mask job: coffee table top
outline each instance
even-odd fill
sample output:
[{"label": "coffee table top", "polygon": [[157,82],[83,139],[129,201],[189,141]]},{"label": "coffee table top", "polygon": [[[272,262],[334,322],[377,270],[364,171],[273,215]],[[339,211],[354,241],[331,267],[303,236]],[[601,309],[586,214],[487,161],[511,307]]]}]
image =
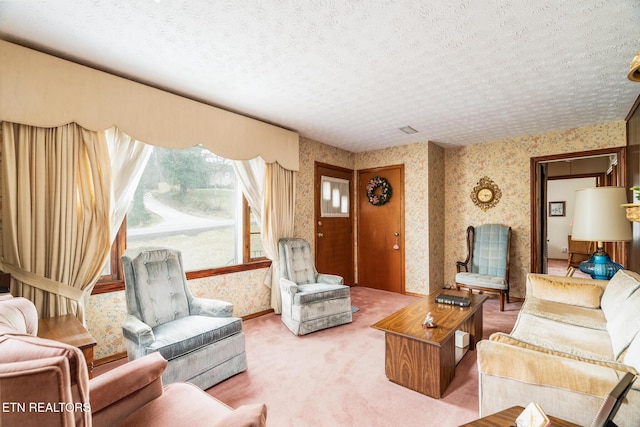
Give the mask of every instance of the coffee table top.
[{"label": "coffee table top", "polygon": [[[470,294],[465,291],[442,289],[416,301],[372,325],[371,327],[390,333],[403,336],[436,345],[440,345],[448,340],[460,327],[466,320],[473,316],[487,299],[486,295]],[[435,297],[441,293],[464,296],[471,298],[471,303],[470,307],[465,307],[435,302]],[[428,312],[431,312],[437,327],[425,329],[422,325]]]}]

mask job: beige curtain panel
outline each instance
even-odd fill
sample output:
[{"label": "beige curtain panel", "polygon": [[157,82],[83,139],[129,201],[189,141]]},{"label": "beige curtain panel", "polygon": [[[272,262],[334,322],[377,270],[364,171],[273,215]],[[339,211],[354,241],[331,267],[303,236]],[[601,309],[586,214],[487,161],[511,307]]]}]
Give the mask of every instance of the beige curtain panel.
[{"label": "beige curtain panel", "polygon": [[110,203],[111,171],[107,146],[103,132],[89,131],[74,123],[53,128],[42,128],[2,122],[2,147],[3,163],[16,166],[3,168],[2,183],[3,200],[2,219],[3,257],[0,268],[12,274],[11,293],[16,296],[23,296],[34,302],[41,318],[72,313],[84,322],[84,302],[102,272],[110,249]]},{"label": "beige curtain panel", "polygon": [[271,288],[271,306],[278,315],[282,312],[282,303],[279,282],[280,275],[279,268],[278,242],[280,238],[293,236],[294,228],[295,204],[296,172],[285,169],[276,163],[266,164],[264,190],[262,232],[263,246],[267,257],[272,263],[264,283]]}]

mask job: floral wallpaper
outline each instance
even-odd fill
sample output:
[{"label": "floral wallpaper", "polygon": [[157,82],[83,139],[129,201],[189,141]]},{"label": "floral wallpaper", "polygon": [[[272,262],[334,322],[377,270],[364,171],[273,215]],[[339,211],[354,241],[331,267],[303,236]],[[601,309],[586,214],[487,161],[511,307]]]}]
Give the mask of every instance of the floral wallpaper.
[{"label": "floral wallpaper", "polygon": [[[466,259],[466,228],[470,225],[489,223],[502,223],[512,226],[510,278],[511,296],[525,297],[525,279],[530,267],[530,158],[542,156],[622,146],[626,146],[626,126],[624,120],[609,123],[503,140],[445,150],[445,184],[444,265],[444,286],[454,284],[455,261]],[[485,175],[492,179],[502,190],[502,197],[498,205],[485,212],[472,203],[470,194],[477,181]]]}]

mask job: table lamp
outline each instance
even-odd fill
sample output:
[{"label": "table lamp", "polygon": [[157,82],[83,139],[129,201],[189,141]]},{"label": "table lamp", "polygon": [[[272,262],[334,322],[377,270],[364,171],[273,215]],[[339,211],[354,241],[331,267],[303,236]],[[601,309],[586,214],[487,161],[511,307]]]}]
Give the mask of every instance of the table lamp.
[{"label": "table lamp", "polygon": [[579,266],[580,271],[589,274],[595,279],[608,280],[619,270],[625,267],[612,261],[609,255],[604,251],[603,242],[632,241],[632,233],[631,224],[626,218],[626,211],[621,205],[627,203],[627,196],[625,187],[595,187],[576,191],[572,235],[572,240],[585,241],[597,241],[597,250],[592,255],[589,260],[581,262]]}]

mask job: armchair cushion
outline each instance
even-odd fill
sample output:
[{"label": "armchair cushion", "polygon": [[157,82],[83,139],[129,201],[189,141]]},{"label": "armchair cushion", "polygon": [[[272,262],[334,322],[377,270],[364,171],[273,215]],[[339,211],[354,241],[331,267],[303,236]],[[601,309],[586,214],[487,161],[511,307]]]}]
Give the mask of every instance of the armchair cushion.
[{"label": "armchair cushion", "polygon": [[315,283],[311,284],[303,284],[298,286],[298,290],[294,295],[293,301],[295,305],[302,305],[318,301],[326,300],[330,299],[350,297],[350,288],[343,285],[336,285],[320,283]]},{"label": "armchair cushion", "polygon": [[145,349],[147,353],[159,351],[165,359],[171,360],[184,355],[205,346],[238,333],[242,332],[241,318],[227,317],[220,318],[201,316],[188,316],[156,326],[153,330],[155,341]]},{"label": "armchair cushion", "polygon": [[467,272],[461,272],[456,274],[455,279],[456,283],[463,285],[478,286],[494,289],[507,289],[508,285],[507,280],[502,277],[494,276],[483,274]]}]

